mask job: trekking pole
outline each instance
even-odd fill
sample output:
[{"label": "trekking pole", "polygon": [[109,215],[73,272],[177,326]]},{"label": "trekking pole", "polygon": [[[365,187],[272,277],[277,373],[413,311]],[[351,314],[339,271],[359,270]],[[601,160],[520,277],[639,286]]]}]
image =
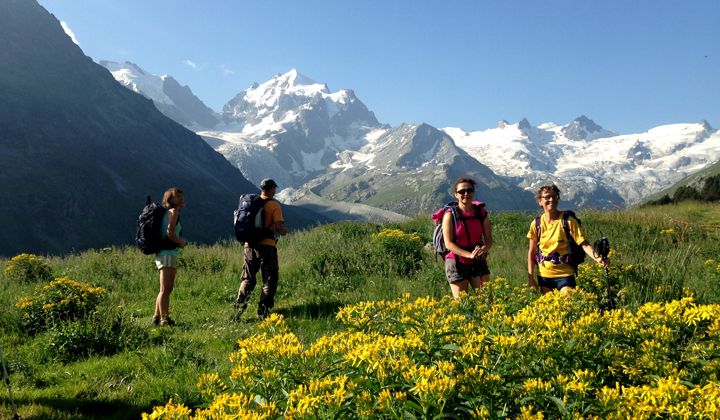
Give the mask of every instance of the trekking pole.
[{"label": "trekking pole", "polygon": [[604,264],[605,281],[606,289],[606,293],[608,300],[610,309],[614,309],[615,304],[614,299],[611,292],[611,287],[609,277],[609,269],[607,263],[610,250],[610,246],[608,238],[604,235],[593,244],[593,251],[595,255],[600,256]]},{"label": "trekking pole", "polygon": [[2,370],[3,376],[7,385],[9,397],[10,402],[13,409],[13,414],[14,412],[13,419],[16,420],[21,419],[17,412],[17,408],[12,397],[12,393],[10,379],[6,367],[2,350],[0,346],[0,362],[2,366]]}]

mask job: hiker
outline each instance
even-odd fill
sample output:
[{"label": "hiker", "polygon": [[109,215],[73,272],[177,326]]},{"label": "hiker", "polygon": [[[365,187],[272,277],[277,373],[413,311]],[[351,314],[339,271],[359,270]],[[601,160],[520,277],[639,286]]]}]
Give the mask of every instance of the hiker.
[{"label": "hiker", "polygon": [[[560,191],[556,184],[541,186],[536,193],[536,199],[539,205],[543,210],[543,214],[532,222],[528,233],[529,245],[527,261],[528,273],[528,286],[539,289],[544,293],[554,290],[563,292],[576,288],[575,273],[576,268],[570,260],[571,248],[563,226],[563,219],[566,215],[566,222],[572,238],[588,256],[600,264],[606,264],[601,257],[594,255],[593,248],[586,238],[578,220],[571,212],[558,210]],[[535,278],[535,269],[536,263],[538,267],[537,282]],[[538,239],[538,227],[541,232]]]},{"label": "hiker", "polygon": [[445,256],[445,272],[453,297],[457,299],[461,293],[467,293],[469,286],[478,289],[489,280],[490,273],[487,261],[487,254],[493,244],[490,225],[485,209],[477,203],[473,203],[476,182],[472,179],[461,177],[454,182],[453,190],[458,203],[457,214],[459,220],[453,221],[453,213],[451,209],[446,210],[443,216],[442,226],[444,242],[448,252]]},{"label": "hiker", "polygon": [[169,307],[170,295],[173,291],[177,267],[177,260],[179,253],[179,248],[185,247],[186,243],[181,237],[180,211],[185,205],[185,201],[183,191],[178,188],[174,187],[165,191],[162,203],[168,210],[163,217],[161,228],[162,237],[167,239],[178,246],[173,249],[164,249],[157,252],[155,259],[156,266],[159,272],[160,286],[159,292],[156,299],[155,310],[153,318],[153,324],[164,326],[173,326],[174,322],[169,316]]},{"label": "hiker", "polygon": [[268,178],[261,181],[260,186],[261,192],[260,196],[264,201],[262,212],[264,235],[259,241],[246,242],[243,250],[244,262],[240,286],[238,292],[235,305],[235,313],[232,319],[237,320],[247,308],[249,298],[256,285],[256,276],[258,271],[262,269],[262,280],[263,284],[257,311],[257,318],[261,320],[267,317],[274,305],[274,299],[278,285],[279,273],[278,255],[276,246],[279,236],[287,233],[285,226],[280,204],[273,198],[276,192],[277,185],[274,180]]}]

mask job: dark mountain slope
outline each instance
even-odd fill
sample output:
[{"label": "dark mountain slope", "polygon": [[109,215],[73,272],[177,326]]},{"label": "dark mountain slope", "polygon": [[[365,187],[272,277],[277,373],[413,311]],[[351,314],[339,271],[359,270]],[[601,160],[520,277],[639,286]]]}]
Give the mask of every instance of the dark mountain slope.
[{"label": "dark mountain slope", "polygon": [[[20,252],[53,253],[132,242],[135,219],[148,193],[160,201],[163,190],[176,185],[185,191],[188,206],[183,213],[184,234],[190,241],[211,242],[231,236],[230,211],[236,206],[238,193],[257,190],[234,167],[196,135],[161,114],[150,101],[118,84],[107,70],[93,62],[65,34],[58,21],[34,0],[2,0],[0,6],[0,104],[0,255],[10,255]],[[287,220],[303,225],[311,221],[289,208]]]}]

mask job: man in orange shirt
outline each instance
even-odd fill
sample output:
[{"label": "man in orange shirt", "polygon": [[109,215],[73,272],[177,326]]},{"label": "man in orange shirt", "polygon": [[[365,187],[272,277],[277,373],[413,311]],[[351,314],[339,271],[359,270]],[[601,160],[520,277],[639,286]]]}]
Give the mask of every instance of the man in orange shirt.
[{"label": "man in orange shirt", "polygon": [[261,192],[260,196],[264,201],[263,210],[263,227],[266,234],[256,243],[246,243],[244,247],[244,262],[241,282],[235,304],[235,313],[232,319],[237,320],[247,308],[249,298],[256,285],[256,276],[258,271],[262,269],[262,289],[258,306],[257,317],[261,320],[268,316],[274,305],[274,297],[278,286],[279,272],[278,256],[276,246],[278,237],[287,233],[285,226],[280,204],[273,198],[276,192],[277,185],[274,180],[268,178],[263,180],[260,185]]}]

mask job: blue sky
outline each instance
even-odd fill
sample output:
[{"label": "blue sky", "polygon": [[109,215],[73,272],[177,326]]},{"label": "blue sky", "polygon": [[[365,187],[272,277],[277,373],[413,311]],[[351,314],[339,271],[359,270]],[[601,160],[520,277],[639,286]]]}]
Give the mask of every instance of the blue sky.
[{"label": "blue sky", "polygon": [[40,4],[66,24],[85,53],[95,60],[131,61],[153,74],[170,74],[216,111],[244,88],[295,68],[306,76],[328,85],[330,91],[351,88],[381,122],[392,124],[425,122],[440,128],[450,126],[472,131],[495,127],[501,118],[513,122],[525,117],[534,125],[549,122],[565,124],[583,113],[607,129],[622,133],[640,132],[661,124],[697,122],[705,118],[715,129],[720,127],[720,0],[677,1],[661,0],[616,1],[545,1],[307,0],[201,1],[178,0],[39,0]]}]

